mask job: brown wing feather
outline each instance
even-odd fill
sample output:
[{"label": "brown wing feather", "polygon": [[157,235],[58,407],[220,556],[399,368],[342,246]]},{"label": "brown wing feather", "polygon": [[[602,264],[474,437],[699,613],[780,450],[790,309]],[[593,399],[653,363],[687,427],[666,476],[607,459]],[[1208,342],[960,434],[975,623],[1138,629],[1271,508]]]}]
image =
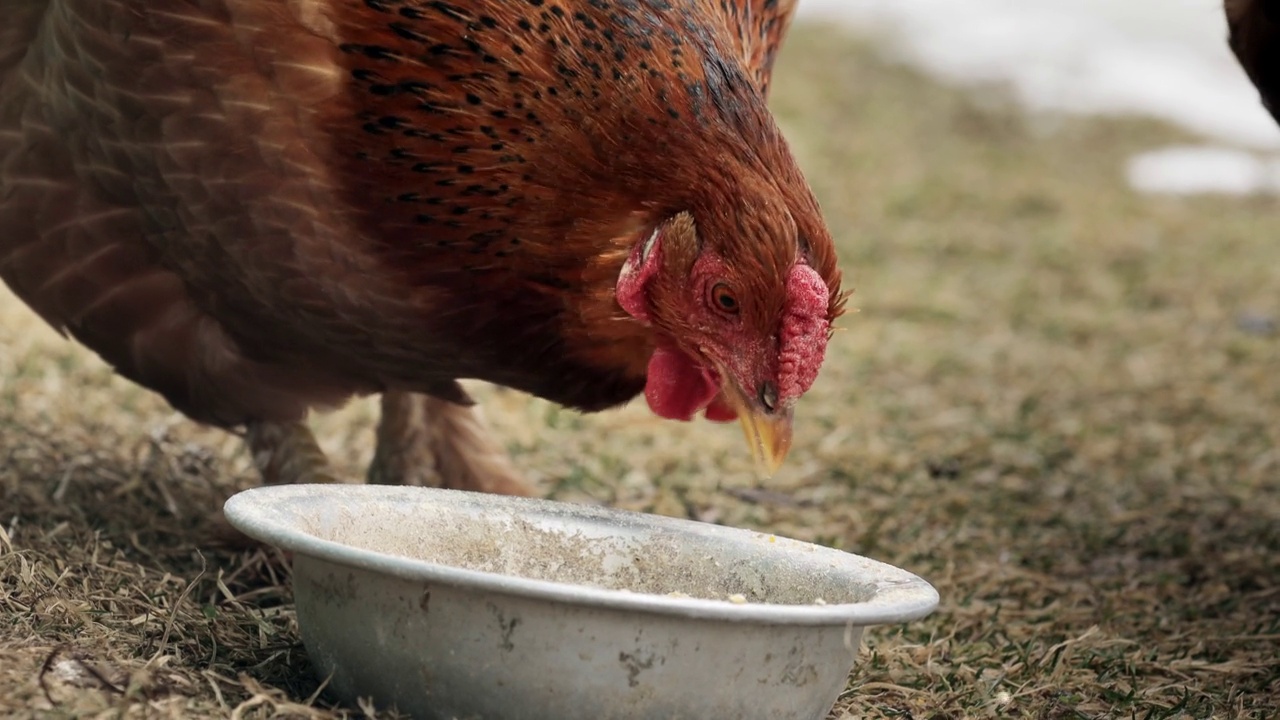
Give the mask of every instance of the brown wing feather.
[{"label": "brown wing feather", "polygon": [[[298,139],[297,111],[280,100],[323,92],[323,74],[303,68],[318,62],[305,54],[307,33],[282,10],[257,12],[250,3],[135,2],[131,0],[0,0],[0,213],[0,277],[51,325],[78,338],[128,377],[164,394],[176,407],[199,419],[229,425],[251,419],[299,418],[310,404],[338,402],[353,390],[326,368],[283,354],[264,354],[262,335],[289,336],[290,324],[268,316],[238,323],[236,309],[270,288],[279,307],[304,306],[316,292],[287,276],[262,277],[270,265],[253,257],[288,252],[309,239],[316,244],[342,228],[320,229],[326,218],[312,209],[324,188]],[[292,58],[280,58],[253,42],[255,33],[296,34]]]},{"label": "brown wing feather", "polygon": [[1228,21],[1230,47],[1260,93],[1263,104],[1276,120],[1280,122],[1280,3],[1275,0],[1225,0],[1225,8]]}]

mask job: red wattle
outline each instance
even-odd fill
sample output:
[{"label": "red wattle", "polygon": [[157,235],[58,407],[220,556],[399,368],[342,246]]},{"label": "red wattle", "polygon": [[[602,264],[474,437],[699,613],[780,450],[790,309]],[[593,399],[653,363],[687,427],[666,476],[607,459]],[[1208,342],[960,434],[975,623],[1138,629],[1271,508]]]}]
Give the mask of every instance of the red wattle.
[{"label": "red wattle", "polygon": [[699,366],[686,354],[676,349],[660,347],[653,354],[648,365],[645,396],[651,410],[660,417],[677,420],[690,420],[717,397],[719,391],[708,372]]}]

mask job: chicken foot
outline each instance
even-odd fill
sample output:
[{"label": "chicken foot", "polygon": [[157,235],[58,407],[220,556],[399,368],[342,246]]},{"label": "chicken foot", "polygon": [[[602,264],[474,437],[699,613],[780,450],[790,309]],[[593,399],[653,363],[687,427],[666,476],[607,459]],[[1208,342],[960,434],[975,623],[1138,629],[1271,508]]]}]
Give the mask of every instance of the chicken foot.
[{"label": "chicken foot", "polygon": [[[280,423],[249,422],[246,428],[245,441],[253,461],[267,485],[314,483],[340,483],[306,422]],[[244,549],[256,547],[256,541],[250,540],[231,526],[219,507],[205,530],[206,542],[231,549]]]},{"label": "chicken foot", "polygon": [[264,483],[269,485],[311,483],[335,483],[339,482],[328,461],[305,422],[289,423],[250,423],[247,428],[246,439],[253,461],[262,475]]},{"label": "chicken foot", "polygon": [[378,427],[375,455],[368,471],[368,482],[380,484],[424,485],[529,497],[534,490],[514,468],[506,454],[495,443],[477,408],[460,405],[426,395],[389,390],[381,396],[381,419]]}]

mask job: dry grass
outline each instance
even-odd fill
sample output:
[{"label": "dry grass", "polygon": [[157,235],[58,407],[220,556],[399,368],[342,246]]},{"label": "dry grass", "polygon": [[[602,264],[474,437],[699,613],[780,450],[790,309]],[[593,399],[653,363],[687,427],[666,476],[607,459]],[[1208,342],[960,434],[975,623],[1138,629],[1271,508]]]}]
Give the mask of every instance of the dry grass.
[{"label": "dry grass", "polygon": [[[1027,119],[998,99],[944,90],[844,39],[808,29],[784,58],[775,103],[841,239],[862,312],[846,320],[819,385],[802,406],[794,457],[765,492],[757,488],[735,428],[699,424],[685,429],[651,419],[642,407],[586,418],[504,391],[482,391],[489,414],[520,461],[553,495],[767,529],[871,555],[918,572],[937,584],[944,604],[927,622],[875,630],[836,717],[971,718],[1271,718],[1280,713],[1280,343],[1266,319],[1280,317],[1280,207],[1271,199],[1166,200],[1133,195],[1120,179],[1126,154],[1179,137],[1166,127],[1137,121]],[[50,333],[6,295],[0,306],[0,715],[19,717],[328,717],[334,712],[311,678],[293,619],[285,562],[268,550],[218,547],[207,518],[225,496],[255,482],[234,437],[195,427]],[[344,470],[356,475],[369,453],[370,406],[365,403],[317,421],[324,443]]]}]

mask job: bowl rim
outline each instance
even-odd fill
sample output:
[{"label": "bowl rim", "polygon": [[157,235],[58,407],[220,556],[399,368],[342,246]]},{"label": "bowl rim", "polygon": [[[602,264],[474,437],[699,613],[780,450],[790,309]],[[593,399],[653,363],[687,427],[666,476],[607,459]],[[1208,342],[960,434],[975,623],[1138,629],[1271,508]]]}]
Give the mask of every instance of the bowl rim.
[{"label": "bowl rim", "polygon": [[[229,523],[249,537],[294,553],[401,579],[581,606],[728,622],[779,625],[864,627],[917,620],[936,610],[940,596],[929,582],[901,568],[848,552],[768,533],[686,519],[549,499],[508,496],[433,487],[343,484],[297,484],[255,487],[237,493],[225,501],[223,511]],[[431,501],[432,497],[466,496],[469,500],[515,512],[574,508],[636,521],[650,527],[689,531],[729,539],[747,539],[753,536],[770,536],[845,555],[869,576],[864,582],[873,588],[873,596],[864,602],[821,605],[739,604],[726,600],[678,597],[587,586],[470,569],[366,549],[318,537],[288,522],[288,507],[297,501],[329,496],[335,499]]]}]

